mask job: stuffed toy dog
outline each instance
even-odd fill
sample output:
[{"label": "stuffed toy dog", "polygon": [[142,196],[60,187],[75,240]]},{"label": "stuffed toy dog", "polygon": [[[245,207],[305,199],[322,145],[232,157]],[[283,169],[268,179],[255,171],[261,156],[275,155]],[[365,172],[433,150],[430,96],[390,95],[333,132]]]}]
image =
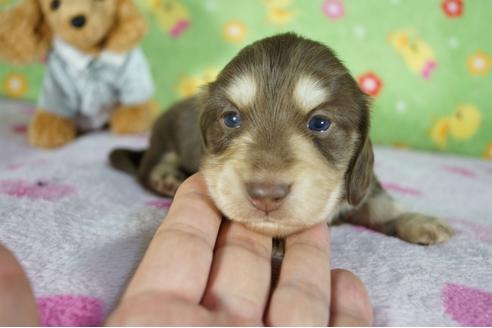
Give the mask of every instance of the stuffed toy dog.
[{"label": "stuffed toy dog", "polygon": [[74,139],[78,131],[84,131],[101,128],[109,123],[112,132],[117,134],[143,132],[149,128],[153,119],[153,107],[150,100],[154,90],[153,82],[147,61],[143,53],[137,46],[147,30],[146,22],[131,0],[24,0],[16,6],[0,14],[0,57],[16,64],[28,63],[39,59],[47,54],[47,66],[41,95],[38,101],[38,109],[29,127],[28,135],[30,144],[43,148],[55,148],[68,143]]}]

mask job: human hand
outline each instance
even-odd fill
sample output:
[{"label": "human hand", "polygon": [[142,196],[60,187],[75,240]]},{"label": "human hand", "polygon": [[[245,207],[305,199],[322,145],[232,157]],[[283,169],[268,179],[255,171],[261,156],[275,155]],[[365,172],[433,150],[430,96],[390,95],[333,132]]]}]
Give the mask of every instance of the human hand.
[{"label": "human hand", "polygon": [[345,270],[329,270],[329,236],[326,224],[321,224],[287,238],[284,257],[277,284],[271,287],[271,255],[272,239],[248,230],[238,223],[222,220],[220,214],[209,197],[201,174],[197,174],[185,181],[178,191],[167,216],[153,238],[141,263],[117,307],[108,320],[108,325],[127,326],[165,325],[178,326],[226,326],[245,325],[252,326],[269,325],[276,326],[296,325],[327,326],[358,325],[367,326],[372,324],[372,309],[365,287],[356,276]]},{"label": "human hand", "polygon": [[11,326],[35,326],[39,325],[39,320],[35,300],[28,280],[21,266],[12,253],[6,248],[0,244],[0,327]]}]

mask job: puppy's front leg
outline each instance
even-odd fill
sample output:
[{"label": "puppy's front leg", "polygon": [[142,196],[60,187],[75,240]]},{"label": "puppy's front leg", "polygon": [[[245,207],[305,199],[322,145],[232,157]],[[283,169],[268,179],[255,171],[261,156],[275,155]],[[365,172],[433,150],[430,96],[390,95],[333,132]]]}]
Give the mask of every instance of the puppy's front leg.
[{"label": "puppy's front leg", "polygon": [[386,234],[396,236],[405,241],[416,244],[428,245],[435,244],[447,241],[453,234],[452,228],[444,222],[437,218],[423,214],[410,212],[405,211],[383,188],[377,180],[373,179],[368,196],[359,206],[345,213],[342,217],[343,220],[354,224],[361,225]]},{"label": "puppy's front leg", "polygon": [[169,197],[173,197],[181,183],[186,179],[186,175],[179,169],[179,159],[177,154],[171,151],[163,153],[155,152],[155,149],[154,152],[148,151],[143,161],[139,174],[140,181],[151,190],[161,195]]}]

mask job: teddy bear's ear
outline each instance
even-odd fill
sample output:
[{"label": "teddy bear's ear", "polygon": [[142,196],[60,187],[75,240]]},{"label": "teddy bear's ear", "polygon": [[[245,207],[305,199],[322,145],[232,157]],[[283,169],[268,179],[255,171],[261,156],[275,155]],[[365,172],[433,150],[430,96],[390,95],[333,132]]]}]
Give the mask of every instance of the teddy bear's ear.
[{"label": "teddy bear's ear", "polygon": [[135,5],[131,0],[117,0],[117,5],[115,22],[115,26],[110,31],[106,40],[105,49],[116,53],[126,52],[132,48],[136,47],[147,31],[147,24],[144,16],[139,11]]},{"label": "teddy bear's ear", "polygon": [[44,17],[38,0],[24,0],[9,10],[0,13],[0,58],[16,64],[23,64],[38,60],[45,55],[51,44],[52,33]]}]

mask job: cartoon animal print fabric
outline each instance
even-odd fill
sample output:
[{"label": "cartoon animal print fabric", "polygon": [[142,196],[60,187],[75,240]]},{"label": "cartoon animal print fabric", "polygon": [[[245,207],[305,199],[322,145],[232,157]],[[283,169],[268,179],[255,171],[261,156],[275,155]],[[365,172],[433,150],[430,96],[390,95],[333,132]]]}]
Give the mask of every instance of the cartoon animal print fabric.
[{"label": "cartoon animal print fabric", "polygon": [[[486,31],[492,30],[492,1],[482,0],[255,0],[248,1],[235,0],[135,0],[147,17],[151,28],[142,47],[149,59],[159,92],[157,96],[163,108],[178,99],[196,93],[201,85],[213,80],[225,63],[245,45],[265,36],[287,31],[293,31],[328,44],[336,51],[359,81],[361,89],[373,98],[373,115],[372,138],[376,143],[390,145],[459,153],[492,159],[492,128],[492,112],[488,94],[492,88],[492,44]],[[38,96],[44,66],[40,58],[40,64],[22,68],[0,64],[0,94],[10,97],[34,99]],[[18,0],[0,0],[1,11]]]}]

